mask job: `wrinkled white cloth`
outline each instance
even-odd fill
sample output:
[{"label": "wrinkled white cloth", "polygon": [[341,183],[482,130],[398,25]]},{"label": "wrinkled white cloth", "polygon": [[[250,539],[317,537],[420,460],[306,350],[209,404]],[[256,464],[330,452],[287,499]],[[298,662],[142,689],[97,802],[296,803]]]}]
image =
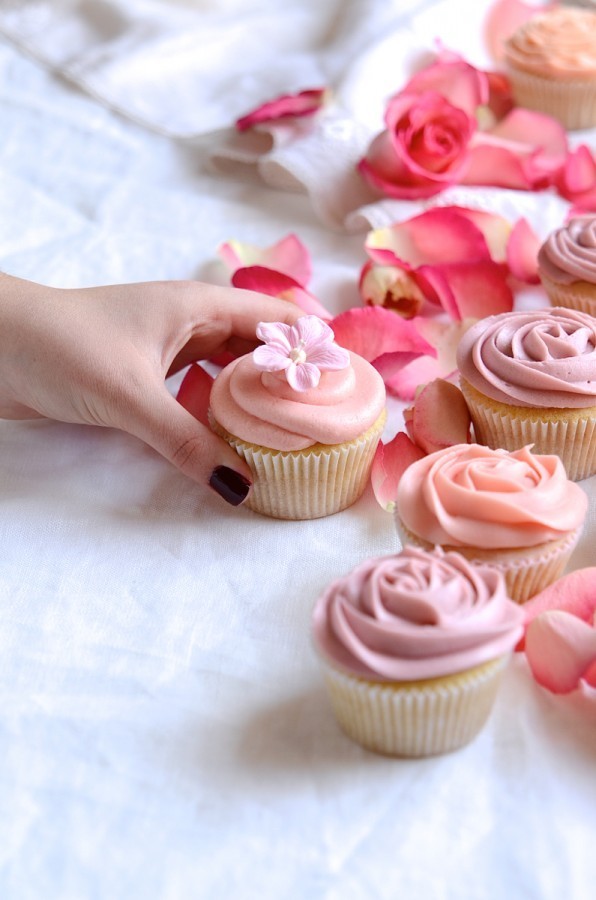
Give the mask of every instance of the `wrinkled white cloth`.
[{"label": "wrinkled white cloth", "polygon": [[[420,761],[389,760],[366,753],[343,736],[332,718],[308,629],[317,593],[366,557],[398,549],[393,521],[368,493],[349,511],[315,522],[276,522],[230,507],[192,484],[141,443],[113,431],[53,423],[0,422],[0,897],[12,900],[209,900],[230,896],[245,900],[393,900],[400,897],[422,900],[592,900],[596,875],[592,836],[596,825],[596,724],[565,698],[555,698],[534,685],[521,658],[509,668],[492,716],[478,739],[456,754]],[[358,302],[356,283],[364,259],[363,236],[325,227],[308,194],[266,188],[260,179],[214,176],[199,165],[196,138],[175,139],[144,123],[140,98],[152,100],[152,68],[146,64],[148,15],[177,31],[198,35],[204,15],[237,20],[232,73],[244,69],[238,48],[250,33],[251,9],[284,20],[293,46],[319,75],[335,16],[369,9],[410,33],[415,19],[422,46],[430,46],[439,19],[445,42],[478,43],[475,9],[440,20],[445,3],[421,3],[408,19],[404,3],[337,4],[84,2],[0,2],[0,204],[0,268],[16,275],[64,287],[166,278],[225,279],[215,249],[230,237],[266,246],[294,230],[314,257],[312,290],[336,313]],[[265,68],[276,56],[280,73],[288,57],[263,38],[261,70],[252,44],[242,102],[233,106],[235,83],[224,100],[222,73],[204,67],[199,104],[188,104],[194,89],[187,66],[197,54],[162,53],[158,83],[172,73],[165,99],[155,89],[155,104],[200,131],[195,112],[203,110],[212,136],[249,105],[284,85]],[[459,202],[479,202],[510,217],[525,214],[543,237],[560,222],[567,206],[551,194],[454,189]],[[367,84],[356,77],[368,37],[346,28],[329,71],[367,105]],[[572,566],[596,565],[596,478],[582,483],[591,498],[589,520]],[[123,79],[135,72],[135,52],[116,54],[122,22],[127,41],[137,34],[136,109],[124,108]],[[381,28],[370,25],[371,69]],[[523,292],[523,302],[540,303],[539,288]],[[401,410],[392,402],[390,436]],[[103,57],[96,35],[106,36]]]}]

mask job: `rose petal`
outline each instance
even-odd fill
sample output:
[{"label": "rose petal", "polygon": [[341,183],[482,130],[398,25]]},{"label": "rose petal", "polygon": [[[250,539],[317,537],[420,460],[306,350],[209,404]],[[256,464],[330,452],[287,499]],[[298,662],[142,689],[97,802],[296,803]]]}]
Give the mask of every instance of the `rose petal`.
[{"label": "rose petal", "polygon": [[330,312],[311,294],[307,291],[293,278],[283,273],[261,266],[252,266],[239,269],[232,276],[231,282],[236,287],[277,297],[291,301],[297,304],[305,313],[315,315],[324,320],[328,321],[332,318]]},{"label": "rose petal", "polygon": [[293,94],[284,94],[264,103],[238,119],[235,124],[236,128],[241,132],[258,124],[290,118],[312,115],[320,109],[327,99],[327,91],[324,87],[304,90]]},{"label": "rose petal", "polygon": [[359,281],[359,292],[364,303],[373,306],[382,306],[395,312],[405,318],[411,318],[419,313],[425,301],[425,298],[413,279],[406,270],[398,266],[379,266],[368,260],[362,268]]},{"label": "rose petal", "polygon": [[389,512],[393,512],[397,493],[397,486],[403,472],[411,463],[423,457],[424,453],[410,439],[404,432],[398,432],[394,439],[387,444],[379,443],[373,462],[371,473],[371,484],[375,498],[382,508]]},{"label": "rose petal", "polygon": [[496,262],[506,262],[506,246],[512,229],[509,221],[501,215],[483,210],[474,209],[465,207],[454,206],[450,208],[473,223],[482,233],[489,251],[490,257]]},{"label": "rose petal", "polygon": [[467,404],[459,388],[443,379],[435,379],[424,387],[416,396],[409,418],[408,432],[417,445],[427,453],[460,443],[469,443],[471,419]]},{"label": "rose petal", "polygon": [[352,308],[334,318],[330,324],[339,345],[360,355],[371,362],[386,353],[399,352],[411,352],[415,354],[434,353],[433,349],[410,320],[406,320],[381,307]]},{"label": "rose petal", "polygon": [[526,623],[529,624],[535,617],[548,610],[557,609],[565,611],[576,616],[589,624],[593,623],[596,612],[596,567],[585,567],[571,572],[565,575],[526,602],[523,607]]},{"label": "rose petal", "polygon": [[537,256],[542,243],[525,218],[519,218],[513,228],[507,246],[507,262],[512,275],[520,281],[530,284],[535,284],[539,283]]},{"label": "rose petal", "polygon": [[475,115],[477,107],[488,102],[489,95],[487,78],[484,73],[471,65],[463,58],[452,51],[441,52],[437,61],[418,72],[407,83],[402,90],[405,92],[421,94],[428,91],[433,91],[440,94],[456,107],[465,111],[471,118]]},{"label": "rose petal", "polygon": [[475,262],[461,262],[438,266],[422,266],[417,269],[415,275],[417,283],[427,298],[440,305],[454,319],[460,320],[471,317],[478,318],[509,311],[513,308],[513,294],[507,280],[508,272],[505,265],[487,259]]},{"label": "rose petal", "polygon": [[399,373],[408,365],[420,357],[420,353],[404,351],[393,351],[382,354],[373,360],[372,364],[382,377],[386,383],[391,382],[395,377]]},{"label": "rose petal", "polygon": [[462,336],[476,319],[467,319],[460,322],[445,321],[423,317],[418,317],[411,321],[417,331],[426,339],[433,349],[433,355],[425,355],[407,365],[394,377],[386,381],[386,390],[405,400],[412,400],[421,384],[426,384],[437,378],[449,379],[458,377],[456,358],[456,350]]},{"label": "rose petal", "polygon": [[226,264],[232,273],[241,268],[259,265],[285,274],[295,279],[302,286],[307,286],[312,273],[310,253],[295,234],[289,234],[271,246],[263,249],[249,243],[232,240],[220,245],[217,252],[220,257]]},{"label": "rose petal", "polygon": [[533,675],[537,682],[555,693],[568,693],[578,687],[580,680],[586,671],[596,660],[596,629],[575,616],[560,610],[551,610],[538,615],[528,626],[525,638],[525,652]]},{"label": "rose petal", "polygon": [[214,379],[208,374],[204,368],[197,363],[193,363],[186,373],[180,385],[176,398],[183,407],[204,425],[209,427],[208,414],[210,394]]}]

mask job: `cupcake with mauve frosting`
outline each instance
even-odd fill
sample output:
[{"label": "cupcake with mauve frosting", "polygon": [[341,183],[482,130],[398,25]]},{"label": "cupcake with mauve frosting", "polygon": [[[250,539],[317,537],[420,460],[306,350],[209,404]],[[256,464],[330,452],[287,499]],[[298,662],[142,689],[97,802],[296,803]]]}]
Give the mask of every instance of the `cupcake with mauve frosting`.
[{"label": "cupcake with mauve frosting", "polygon": [[404,543],[411,542],[428,549],[438,545],[449,551],[457,551],[474,563],[493,566],[503,573],[510,598],[522,603],[554,581],[561,575],[581,533],[587,510],[587,496],[580,487],[568,479],[559,457],[534,455],[528,447],[511,452],[475,444],[458,444],[430,454],[407,467],[399,482],[396,500],[396,522]]},{"label": "cupcake with mauve frosting", "polygon": [[460,373],[460,385],[471,414],[476,440],[490,447],[512,450],[531,444],[537,454],[558,454],[562,460],[570,479],[578,480],[596,473],[596,318],[581,311],[558,307],[541,310],[507,312],[480,320],[464,334],[457,349],[457,362]]},{"label": "cupcake with mauve frosting", "polygon": [[328,692],[338,722],[347,735],[366,748],[387,755],[419,757],[451,751],[469,742],[484,725],[493,703],[503,668],[523,632],[521,609],[507,597],[502,576],[496,569],[472,566],[461,554],[407,547],[400,553],[367,560],[347,575],[333,582],[316,602],[313,618],[313,639],[323,667]]},{"label": "cupcake with mauve frosting", "polygon": [[559,6],[534,16],[517,29],[505,44],[505,63],[516,105],[548,114],[556,118],[568,129],[588,128],[596,125],[596,13],[589,10]]},{"label": "cupcake with mauve frosting", "polygon": [[386,419],[384,382],[378,372],[363,358],[336,345],[332,329],[317,316],[302,316],[292,327],[283,323],[260,323],[256,334],[264,343],[254,351],[233,361],[215,379],[210,398],[209,417],[212,429],[229,443],[249,464],[254,477],[253,488],[245,504],[255,511],[275,518],[310,519],[335,513],[353,504],[361,495],[368,482],[372,462]]},{"label": "cupcake with mauve frosting", "polygon": [[585,215],[576,217],[550,234],[541,246],[538,256],[538,275],[553,305],[580,310],[593,316],[596,315],[596,215]]}]

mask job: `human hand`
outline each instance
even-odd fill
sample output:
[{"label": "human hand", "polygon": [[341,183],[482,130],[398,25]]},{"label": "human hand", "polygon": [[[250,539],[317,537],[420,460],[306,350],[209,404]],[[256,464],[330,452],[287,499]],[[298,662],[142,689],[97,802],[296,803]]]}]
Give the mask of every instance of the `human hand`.
[{"label": "human hand", "polygon": [[0,418],[17,419],[45,417],[61,421],[118,428],[143,440],[196,482],[213,487],[227,502],[238,506],[247,496],[252,479],[249,467],[233,449],[188,413],[167,390],[165,379],[188,364],[230,350],[236,354],[251,351],[257,344],[255,331],[258,321],[282,321],[292,325],[302,312],[295,304],[247,291],[187,281],[157,282],[64,290],[51,288],[2,274],[0,278]]}]

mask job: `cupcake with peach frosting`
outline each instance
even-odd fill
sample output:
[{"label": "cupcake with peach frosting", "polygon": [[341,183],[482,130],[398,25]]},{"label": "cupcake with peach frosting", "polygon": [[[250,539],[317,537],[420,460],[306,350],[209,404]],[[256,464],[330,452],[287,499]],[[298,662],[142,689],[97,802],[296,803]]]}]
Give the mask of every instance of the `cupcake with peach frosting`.
[{"label": "cupcake with peach frosting", "polygon": [[507,597],[503,577],[495,568],[472,565],[459,553],[445,553],[439,548],[429,551],[411,546],[396,554],[370,559],[330,585],[316,603],[313,616],[313,639],[322,663],[329,695],[339,724],[350,737],[367,748],[385,754],[401,756],[426,756],[456,749],[471,740],[483,726],[493,704],[503,666],[523,633],[521,609]]},{"label": "cupcake with peach frosting", "polygon": [[575,217],[561,227],[553,231],[542,244],[538,256],[538,275],[553,305],[580,310],[593,316],[596,315],[596,214]]},{"label": "cupcake with peach frosting", "polygon": [[368,481],[373,458],[386,420],[384,383],[378,372],[363,358],[338,346],[331,328],[315,315],[302,316],[293,327],[282,323],[260,323],[256,334],[264,343],[253,352],[232,361],[216,378],[211,392],[209,417],[212,429],[229,443],[249,464],[254,475],[253,489],[246,503],[254,511],[277,518],[310,519],[335,513],[353,504],[361,495]]},{"label": "cupcake with peach frosting", "polygon": [[396,503],[397,525],[403,540],[430,549],[437,544],[449,551],[457,551],[473,562],[497,568],[503,574],[510,598],[522,603],[551,583],[561,575],[580,536],[587,510],[587,496],[580,487],[568,479],[559,457],[535,455],[528,446],[512,452],[476,444],[460,444],[432,453],[413,463],[406,469],[399,482]]},{"label": "cupcake with peach frosting", "polygon": [[596,15],[593,11],[559,5],[534,16],[517,29],[505,44],[505,63],[516,105],[548,114],[556,118],[568,129],[588,128],[596,125]]},{"label": "cupcake with peach frosting", "polygon": [[490,447],[512,450],[531,444],[537,454],[558,454],[562,460],[569,478],[576,481],[596,473],[596,318],[581,311],[558,307],[541,310],[507,312],[480,320],[465,333],[457,349],[457,362],[460,373],[460,385],[472,417],[476,440]]}]

